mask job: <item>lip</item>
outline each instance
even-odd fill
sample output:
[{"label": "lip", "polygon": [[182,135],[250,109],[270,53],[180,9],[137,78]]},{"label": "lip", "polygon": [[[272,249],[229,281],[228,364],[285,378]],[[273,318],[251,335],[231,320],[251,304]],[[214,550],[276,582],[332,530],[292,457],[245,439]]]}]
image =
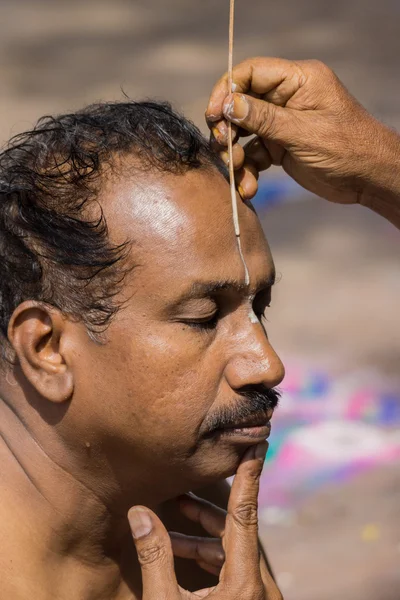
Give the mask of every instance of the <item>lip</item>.
[{"label": "lip", "polygon": [[271,430],[271,423],[268,422],[261,425],[245,426],[236,427],[217,430],[215,433],[221,438],[229,438],[238,443],[243,442],[248,444],[251,443],[258,443],[269,438]]}]

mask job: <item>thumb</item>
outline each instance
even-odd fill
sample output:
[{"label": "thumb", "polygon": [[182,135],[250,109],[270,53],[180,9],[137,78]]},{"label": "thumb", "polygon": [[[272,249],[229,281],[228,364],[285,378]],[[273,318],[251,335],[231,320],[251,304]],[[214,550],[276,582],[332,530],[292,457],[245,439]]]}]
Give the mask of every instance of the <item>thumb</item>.
[{"label": "thumb", "polygon": [[136,506],[129,509],[128,517],[141,568],[143,588],[142,600],[177,600],[181,597],[175,574],[173,554],[169,535],[159,518],[150,510],[142,506]]},{"label": "thumb", "polygon": [[244,94],[231,94],[225,100],[223,107],[224,116],[228,120],[251,133],[255,134],[262,138],[275,141],[283,145],[290,144],[293,140],[293,126],[298,116],[295,112],[290,109],[277,106],[264,100],[254,98]]}]

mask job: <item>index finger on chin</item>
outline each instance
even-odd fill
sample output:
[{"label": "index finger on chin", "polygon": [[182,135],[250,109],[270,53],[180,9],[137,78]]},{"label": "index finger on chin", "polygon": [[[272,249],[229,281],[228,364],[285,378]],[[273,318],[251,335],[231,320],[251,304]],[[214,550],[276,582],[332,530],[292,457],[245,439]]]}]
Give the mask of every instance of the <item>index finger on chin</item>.
[{"label": "index finger on chin", "polygon": [[226,555],[226,576],[237,578],[241,576],[248,578],[250,573],[256,570],[260,579],[259,568],[258,517],[258,502],[259,482],[268,446],[268,442],[264,442],[249,449],[245,454],[239,466],[233,483],[229,501],[224,540],[224,547]]}]

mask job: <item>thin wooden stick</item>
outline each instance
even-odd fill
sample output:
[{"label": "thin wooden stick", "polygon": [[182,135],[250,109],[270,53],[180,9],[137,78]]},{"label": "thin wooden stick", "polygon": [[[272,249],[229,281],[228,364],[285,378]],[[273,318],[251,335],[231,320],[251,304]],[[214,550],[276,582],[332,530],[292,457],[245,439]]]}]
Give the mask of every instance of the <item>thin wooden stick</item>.
[{"label": "thin wooden stick", "polygon": [[[230,121],[228,121],[228,146],[229,168],[230,183],[232,203],[233,221],[234,222],[235,234],[238,238],[240,235],[240,228],[238,216],[238,211],[233,162],[233,138],[232,125]],[[235,0],[230,0],[229,32],[229,42],[228,65],[228,87],[229,93],[233,93],[233,56],[234,34]]]},{"label": "thin wooden stick", "polygon": [[[249,273],[242,249],[240,235],[240,228],[238,212],[238,208],[233,160],[233,138],[232,125],[230,121],[228,121],[228,146],[229,168],[230,186],[232,206],[233,220],[234,228],[237,241],[238,249],[245,273],[245,281],[246,285],[249,285],[250,281]],[[229,33],[228,71],[228,86],[229,94],[233,92],[233,57],[234,33],[235,0],[230,0]]]}]

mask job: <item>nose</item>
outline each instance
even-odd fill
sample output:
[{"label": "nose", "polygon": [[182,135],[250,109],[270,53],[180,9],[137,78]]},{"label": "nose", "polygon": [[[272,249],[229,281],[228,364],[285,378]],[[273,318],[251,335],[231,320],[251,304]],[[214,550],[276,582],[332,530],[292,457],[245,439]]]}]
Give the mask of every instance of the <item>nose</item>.
[{"label": "nose", "polygon": [[285,372],[284,365],[272,347],[268,339],[264,329],[260,323],[253,323],[246,329],[246,333],[242,332],[235,341],[235,345],[230,359],[225,368],[225,376],[228,383],[233,390],[238,390],[243,387],[248,386],[262,385],[268,388],[272,388],[280,384],[284,378]]}]

